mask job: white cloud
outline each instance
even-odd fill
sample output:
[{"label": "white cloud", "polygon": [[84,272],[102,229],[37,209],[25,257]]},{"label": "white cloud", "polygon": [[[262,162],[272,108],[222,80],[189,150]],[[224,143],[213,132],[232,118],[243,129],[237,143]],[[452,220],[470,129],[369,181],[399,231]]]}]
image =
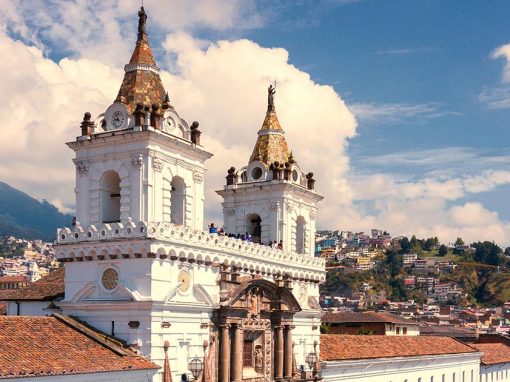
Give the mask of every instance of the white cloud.
[{"label": "white cloud", "polygon": [[502,80],[505,83],[510,83],[510,44],[505,44],[495,49],[491,56],[492,59],[497,59],[502,57],[505,58],[506,62],[505,66],[503,71]]},{"label": "white cloud", "polygon": [[393,49],[381,50],[375,53],[385,55],[398,55],[396,56],[405,55],[416,55],[433,54],[438,52],[439,50],[435,48],[429,47],[420,47],[416,48],[405,48]]},{"label": "white cloud", "polygon": [[[508,183],[510,177],[507,171],[480,172],[472,176],[436,177],[406,181],[390,175],[379,174],[361,178],[352,178],[346,148],[348,139],[356,134],[355,117],[332,87],[314,83],[308,74],[290,64],[288,52],[281,48],[265,48],[247,40],[210,42],[196,39],[189,30],[171,30],[161,48],[176,55],[173,73],[163,72],[162,78],[177,110],[187,121],[200,120],[204,146],[216,155],[208,162],[206,218],[218,220],[220,213],[219,199],[213,192],[223,185],[226,169],[232,165],[239,167],[247,162],[264,116],[267,84],[276,79],[280,84],[276,97],[277,111],[291,148],[303,169],[316,173],[317,189],[327,197],[320,205],[319,226],[348,229],[385,228],[396,234],[436,235],[446,241],[461,235],[467,240],[487,239],[510,244],[508,223],[479,204],[459,202],[465,195],[483,192]],[[109,32],[111,39],[94,47],[96,54],[89,55],[96,31],[81,31],[89,26],[78,13],[91,17],[98,14],[102,8],[113,4],[120,18],[128,12],[125,2],[92,2],[90,7],[80,0],[75,0],[75,8],[68,10],[69,19],[79,24],[74,27],[67,21],[46,35],[35,33],[42,38],[71,44],[70,37],[77,39],[72,48],[77,53],[56,63],[44,57],[44,46],[32,47],[5,35],[0,27],[0,83],[0,112],[2,116],[0,148],[0,173],[3,180],[38,198],[46,198],[60,206],[70,207],[73,203],[74,168],[71,161],[72,153],[63,143],[73,140],[79,131],[79,124],[85,110],[97,116],[112,102],[122,79],[122,65],[128,60],[132,47],[135,33],[134,28],[128,26],[129,36],[124,36],[125,29],[114,27]],[[358,106],[357,112],[365,111],[365,118],[380,119],[433,115],[441,111],[438,105],[386,104],[383,108]],[[27,14],[21,12],[19,17],[10,16],[10,31],[15,30],[26,42],[35,34]],[[402,154],[399,160],[423,163],[428,158]],[[459,162],[473,157],[473,153],[452,150]],[[428,161],[428,165],[444,163],[448,154],[444,152],[441,160]],[[34,13],[42,12],[42,26],[46,25],[48,15],[36,7]],[[229,20],[244,17],[242,13],[230,11]],[[0,22],[6,22],[3,2]],[[207,22],[213,27],[218,20],[214,18]]]},{"label": "white cloud", "polygon": [[404,103],[389,103],[385,104],[369,103],[354,103],[349,105],[349,107],[360,121],[376,123],[380,124],[387,123],[395,123],[410,118],[437,118],[451,113],[442,110],[439,104],[433,103],[416,104]]}]

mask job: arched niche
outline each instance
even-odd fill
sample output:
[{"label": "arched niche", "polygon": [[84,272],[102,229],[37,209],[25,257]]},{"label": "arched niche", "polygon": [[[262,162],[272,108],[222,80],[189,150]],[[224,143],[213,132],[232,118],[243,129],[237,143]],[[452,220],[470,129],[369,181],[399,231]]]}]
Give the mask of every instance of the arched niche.
[{"label": "arched niche", "polygon": [[184,225],[186,220],[185,218],[186,208],[186,185],[183,178],[178,176],[174,176],[170,184],[171,185],[170,198],[170,217],[171,223],[180,225]]},{"label": "arched niche", "polygon": [[298,216],[296,220],[296,230],[295,243],[296,253],[300,254],[304,254],[306,251],[306,221],[304,217],[302,216]]},{"label": "arched niche", "polygon": [[120,222],[121,208],[121,195],[120,178],[118,173],[112,170],[105,172],[102,176],[100,182],[100,192],[101,214],[101,222],[106,223]]}]

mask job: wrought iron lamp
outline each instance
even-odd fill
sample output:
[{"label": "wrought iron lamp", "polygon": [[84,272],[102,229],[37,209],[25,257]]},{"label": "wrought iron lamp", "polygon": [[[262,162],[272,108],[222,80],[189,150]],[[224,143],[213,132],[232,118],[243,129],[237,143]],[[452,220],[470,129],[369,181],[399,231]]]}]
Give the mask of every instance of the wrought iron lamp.
[{"label": "wrought iron lamp", "polygon": [[317,356],[315,353],[311,352],[312,353],[307,354],[305,358],[305,360],[308,365],[310,369],[314,368],[315,365],[317,361]]},{"label": "wrought iron lamp", "polygon": [[204,366],[203,362],[200,358],[196,356],[188,362],[188,368],[191,372],[194,378],[194,380],[198,380],[203,370]]}]

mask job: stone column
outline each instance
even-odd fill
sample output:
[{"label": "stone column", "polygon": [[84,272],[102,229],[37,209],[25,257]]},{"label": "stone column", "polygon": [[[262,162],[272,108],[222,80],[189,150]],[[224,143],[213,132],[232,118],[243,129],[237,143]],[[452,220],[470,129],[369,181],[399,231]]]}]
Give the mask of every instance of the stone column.
[{"label": "stone column", "polygon": [[244,344],[243,336],[243,332],[240,324],[236,324],[234,328],[233,345],[233,369],[232,382],[241,382],[243,375],[242,370],[243,372],[243,342]]},{"label": "stone column", "polygon": [[275,326],[275,334],[276,339],[275,344],[275,363],[274,367],[275,373],[275,380],[279,380],[283,379],[284,355],[284,342],[283,327],[280,325]]},{"label": "stone column", "polygon": [[288,324],[285,328],[285,341],[284,374],[284,378],[288,379],[292,378],[293,372],[293,354],[292,331],[292,326]]},{"label": "stone column", "polygon": [[220,382],[230,382],[230,324],[222,324],[221,327],[221,342],[220,346],[221,348],[220,375],[220,379],[219,377]]}]

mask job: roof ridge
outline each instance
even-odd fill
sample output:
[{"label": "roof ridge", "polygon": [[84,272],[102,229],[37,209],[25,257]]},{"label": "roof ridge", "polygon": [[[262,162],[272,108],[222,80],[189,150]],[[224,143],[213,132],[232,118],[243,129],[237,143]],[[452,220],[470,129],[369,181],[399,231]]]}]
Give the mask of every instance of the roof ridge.
[{"label": "roof ridge", "polygon": [[[52,314],[52,316],[59,321],[84,335],[99,344],[107,348],[120,356],[129,356],[126,342],[122,340],[107,334],[89,325],[85,322],[78,319],[78,318],[57,313]],[[110,343],[104,341],[110,339]],[[138,356],[142,356],[137,354],[136,354]]]}]

